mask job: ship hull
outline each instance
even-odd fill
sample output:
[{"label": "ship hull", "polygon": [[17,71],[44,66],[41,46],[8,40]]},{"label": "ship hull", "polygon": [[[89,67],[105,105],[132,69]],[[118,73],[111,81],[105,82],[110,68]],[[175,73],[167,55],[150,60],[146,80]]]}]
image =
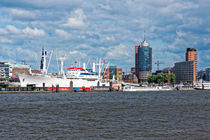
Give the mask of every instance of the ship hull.
[{"label": "ship hull", "polygon": [[109,86],[109,83],[107,82],[101,82],[100,80],[96,80],[80,79],[68,79],[53,77],[51,77],[47,75],[19,75],[20,82],[20,86],[23,87],[27,87],[27,85],[35,85],[35,87],[48,87],[49,90],[51,90],[55,89],[59,87],[59,89],[63,90],[67,90],[71,89],[76,90],[85,90],[83,89],[89,90],[92,88],[90,87],[99,86]]}]

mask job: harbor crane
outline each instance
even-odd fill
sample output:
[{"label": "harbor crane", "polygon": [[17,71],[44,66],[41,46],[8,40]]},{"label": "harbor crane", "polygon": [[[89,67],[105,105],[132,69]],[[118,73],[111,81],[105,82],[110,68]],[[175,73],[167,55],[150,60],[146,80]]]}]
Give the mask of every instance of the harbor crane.
[{"label": "harbor crane", "polygon": [[159,71],[159,68],[160,64],[164,64],[165,63],[161,62],[159,60],[156,62],[155,63],[157,66],[157,71]]}]

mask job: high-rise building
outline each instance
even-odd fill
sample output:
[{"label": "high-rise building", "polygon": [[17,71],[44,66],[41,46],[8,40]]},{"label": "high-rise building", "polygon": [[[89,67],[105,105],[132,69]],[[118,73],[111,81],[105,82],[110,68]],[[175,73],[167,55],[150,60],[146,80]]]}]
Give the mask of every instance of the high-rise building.
[{"label": "high-rise building", "polygon": [[197,79],[197,52],[196,48],[187,48],[185,56],[187,62],[188,61],[193,61],[194,62],[193,73],[193,83],[195,83]]},{"label": "high-rise building", "polygon": [[195,48],[187,48],[185,55],[185,61],[181,62],[179,62],[175,63],[174,71],[176,78],[176,83],[182,83],[180,82],[184,83],[193,84],[197,81],[197,52]]},{"label": "high-rise building", "polygon": [[139,45],[135,46],[135,73],[138,78],[140,82],[147,80],[148,76],[150,76],[152,73],[152,48],[151,48],[149,43],[144,39],[144,41],[140,44],[142,45]]},{"label": "high-rise building", "polygon": [[194,62],[192,61],[182,61],[184,62],[179,62],[175,63],[174,70],[176,83],[191,84],[193,84],[194,76]]}]

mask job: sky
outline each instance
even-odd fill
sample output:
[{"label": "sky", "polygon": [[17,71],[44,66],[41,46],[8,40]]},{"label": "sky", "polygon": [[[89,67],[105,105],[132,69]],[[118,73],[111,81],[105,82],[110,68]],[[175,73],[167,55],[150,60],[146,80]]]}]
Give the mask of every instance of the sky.
[{"label": "sky", "polygon": [[160,65],[160,69],[174,66],[174,62],[184,61],[186,49],[190,47],[198,49],[198,70],[210,67],[210,13],[209,15],[210,4],[209,0],[117,0],[34,0],[0,0],[0,61],[7,61],[15,63],[21,63],[22,59],[34,69],[39,69],[40,63],[41,49],[44,47],[49,53],[53,51],[51,62],[48,68],[52,71],[57,71],[58,68],[56,58],[65,57],[65,68],[74,65],[75,61],[86,62],[88,65],[99,58],[103,58],[106,62],[117,66],[123,68],[123,71],[129,71],[131,67],[134,67],[135,60],[134,57],[134,46],[140,44],[144,38],[144,29],[146,38],[153,50],[153,72],[157,69],[155,62],[159,61],[164,63]]}]

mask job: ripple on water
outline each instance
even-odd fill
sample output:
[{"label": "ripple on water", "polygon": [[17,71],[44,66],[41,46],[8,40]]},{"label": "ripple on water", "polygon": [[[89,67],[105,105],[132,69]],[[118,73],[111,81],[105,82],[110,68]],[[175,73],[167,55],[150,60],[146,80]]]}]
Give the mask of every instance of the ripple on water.
[{"label": "ripple on water", "polygon": [[0,139],[83,139],[164,139],[210,139],[210,93],[207,91],[173,91],[171,92],[130,92],[90,93],[70,93],[48,94],[8,94],[0,95]]}]

